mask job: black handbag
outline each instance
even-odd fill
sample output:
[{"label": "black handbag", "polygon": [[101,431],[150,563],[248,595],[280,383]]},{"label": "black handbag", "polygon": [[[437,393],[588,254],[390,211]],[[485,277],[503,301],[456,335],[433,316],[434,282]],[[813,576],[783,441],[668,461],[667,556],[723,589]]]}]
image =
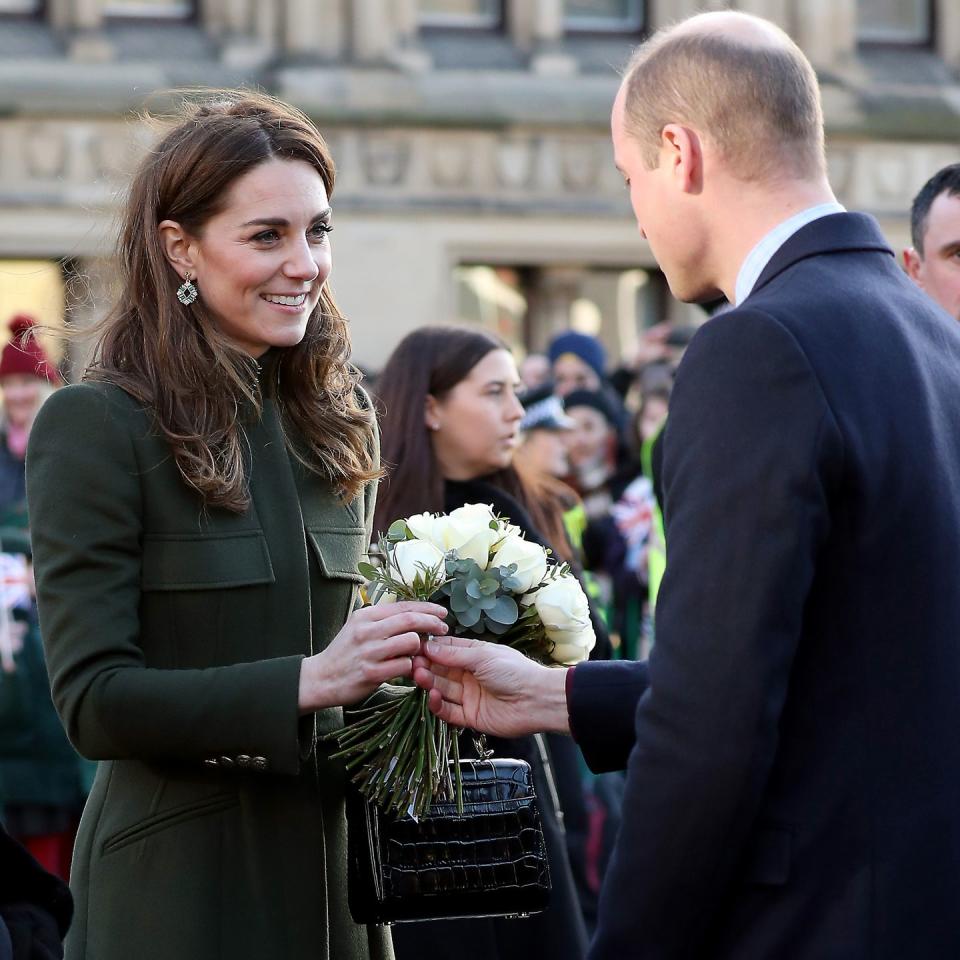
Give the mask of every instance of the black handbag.
[{"label": "black handbag", "polygon": [[551,886],[545,842],[534,790],[531,767],[524,760],[492,759],[459,760],[463,786],[463,812],[458,814],[456,801],[435,802],[419,821],[405,815],[395,820],[367,802],[352,785],[348,792],[348,902],[354,922],[384,924],[435,919],[525,916],[543,911],[548,905]]}]

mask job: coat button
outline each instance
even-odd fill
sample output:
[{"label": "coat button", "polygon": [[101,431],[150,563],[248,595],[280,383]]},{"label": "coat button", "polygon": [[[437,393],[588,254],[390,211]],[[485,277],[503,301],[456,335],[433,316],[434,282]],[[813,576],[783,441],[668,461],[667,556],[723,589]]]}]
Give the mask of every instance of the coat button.
[{"label": "coat button", "polygon": [[252,758],[248,755],[244,754],[241,754],[236,757],[236,763],[238,767],[245,768],[249,768],[252,762]]},{"label": "coat button", "polygon": [[234,760],[232,757],[224,755],[219,758],[219,766],[226,768],[233,768],[235,764]]},{"label": "coat button", "polygon": [[203,761],[204,765],[211,768],[217,768],[219,765],[219,761],[215,758],[210,758]]},{"label": "coat button", "polygon": [[256,756],[252,758],[252,765],[254,769],[260,772],[264,772],[268,767],[268,762],[266,758],[261,756]]}]

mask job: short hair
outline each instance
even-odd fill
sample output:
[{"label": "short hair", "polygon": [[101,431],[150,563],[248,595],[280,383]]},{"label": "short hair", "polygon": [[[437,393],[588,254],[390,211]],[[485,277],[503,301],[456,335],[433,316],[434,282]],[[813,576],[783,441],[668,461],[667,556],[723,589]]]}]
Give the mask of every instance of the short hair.
[{"label": "short hair", "polygon": [[920,257],[924,257],[924,239],[927,228],[930,210],[935,200],[943,193],[953,196],[960,196],[960,162],[943,167],[927,181],[914,198],[911,209],[911,239],[912,245]]},{"label": "short hair", "polygon": [[625,71],[627,130],[640,144],[644,163],[651,169],[657,165],[662,130],[668,123],[684,123],[696,127],[717,147],[734,174],[744,180],[776,179],[786,173],[803,179],[825,174],[823,116],[818,83],[812,66],[797,45],[783,31],[761,20],[772,32],[781,33],[783,42],[758,45],[718,31],[683,30],[684,22],[658,32],[635,51]]}]

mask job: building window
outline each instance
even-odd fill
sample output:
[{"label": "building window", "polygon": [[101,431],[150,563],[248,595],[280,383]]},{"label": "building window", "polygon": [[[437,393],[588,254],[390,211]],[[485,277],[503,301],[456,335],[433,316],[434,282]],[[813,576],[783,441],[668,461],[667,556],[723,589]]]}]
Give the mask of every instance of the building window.
[{"label": "building window", "polygon": [[564,0],[564,26],[569,31],[606,32],[640,32],[644,25],[644,0]]},{"label": "building window", "polygon": [[34,15],[39,13],[41,8],[41,0],[0,0],[0,16],[8,14],[21,15]]},{"label": "building window", "polygon": [[105,16],[113,18],[139,18],[174,20],[188,19],[193,16],[195,3],[190,0],[107,0],[104,11]]},{"label": "building window", "polygon": [[933,21],[931,0],[857,0],[858,29],[857,36],[860,43],[877,44],[930,45],[932,41]]},{"label": "building window", "polygon": [[420,25],[428,27],[475,28],[486,29],[500,27],[502,20],[502,0],[418,0]]}]

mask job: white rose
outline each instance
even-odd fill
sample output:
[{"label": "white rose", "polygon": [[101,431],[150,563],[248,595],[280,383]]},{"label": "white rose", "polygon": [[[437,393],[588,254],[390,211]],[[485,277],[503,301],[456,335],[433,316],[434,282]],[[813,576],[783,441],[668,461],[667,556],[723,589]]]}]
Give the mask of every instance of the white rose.
[{"label": "white rose", "polygon": [[521,582],[518,592],[525,593],[540,583],[546,574],[547,568],[547,558],[544,549],[538,544],[526,540],[519,536],[512,535],[506,538],[495,551],[492,562],[496,566],[504,567],[514,563],[518,565],[515,575]]},{"label": "white rose", "polygon": [[437,547],[430,543],[419,540],[410,540],[397,543],[393,550],[392,560],[399,577],[406,586],[412,587],[417,577],[423,578],[443,567],[444,555]]},{"label": "white rose", "polygon": [[455,550],[460,559],[473,559],[482,570],[488,568],[490,552],[493,546],[501,537],[499,529],[492,529],[491,524],[495,519],[491,506],[482,504],[467,504],[438,519],[442,525],[444,550]]},{"label": "white rose", "polygon": [[534,594],[533,601],[548,637],[555,645],[552,656],[557,663],[572,664],[586,659],[595,644],[596,640],[589,614],[589,605],[586,596],[577,578],[568,575],[552,581]]},{"label": "white rose", "polygon": [[446,549],[443,538],[443,517],[439,518],[429,513],[421,513],[405,519],[406,525],[415,538],[432,544],[442,551]]}]

